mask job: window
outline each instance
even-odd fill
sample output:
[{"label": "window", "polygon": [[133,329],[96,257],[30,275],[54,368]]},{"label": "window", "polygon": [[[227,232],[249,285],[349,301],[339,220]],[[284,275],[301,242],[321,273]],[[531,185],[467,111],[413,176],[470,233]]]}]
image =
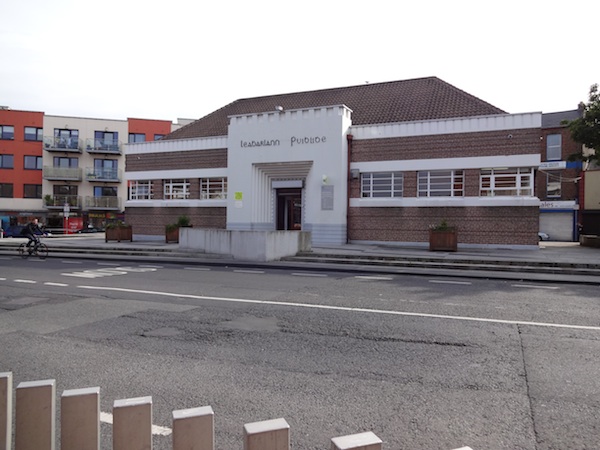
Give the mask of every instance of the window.
[{"label": "window", "polygon": [[118,140],[118,132],[96,131],[94,133],[94,148],[99,149],[110,151],[119,151]]},{"label": "window", "polygon": [[118,160],[100,159],[94,159],[94,176],[105,179],[118,179]]},{"label": "window", "polygon": [[152,183],[150,180],[137,180],[129,182],[129,200],[148,200],[153,198]]},{"label": "window", "polygon": [[62,157],[54,157],[53,160],[53,167],[70,168],[77,168],[78,166],[78,158]]},{"label": "window", "polygon": [[32,198],[41,199],[42,197],[42,185],[30,184],[24,184],[24,198]]},{"label": "window", "polygon": [[43,130],[42,128],[32,127],[24,127],[24,140],[27,141],[42,141],[43,139]]},{"label": "window", "polygon": [[11,183],[0,183],[0,198],[13,198],[13,184]]},{"label": "window", "polygon": [[13,155],[0,155],[0,169],[13,169],[14,167],[14,159]]},{"label": "window", "polygon": [[377,172],[373,173],[361,173],[361,197],[365,198],[394,197],[403,197],[403,176],[402,172]]},{"label": "window", "polygon": [[561,147],[562,141],[562,136],[559,134],[552,134],[547,136],[546,141],[546,160],[550,161],[553,160],[561,160],[562,156],[562,151]]},{"label": "window", "polygon": [[200,199],[227,199],[227,177],[222,177],[220,178],[204,178],[200,179]]},{"label": "window", "polygon": [[561,173],[557,171],[551,172],[546,172],[546,193],[547,197],[557,198],[561,198]]},{"label": "window", "polygon": [[482,169],[480,179],[480,196],[529,196],[533,195],[533,168],[499,168],[497,169]]},{"label": "window", "polygon": [[159,140],[165,136],[164,134],[154,134],[154,141]]},{"label": "window", "polygon": [[447,171],[422,171],[418,172],[418,197],[462,197],[464,194],[463,185],[463,170],[449,170]]},{"label": "window", "polygon": [[141,133],[129,133],[129,138],[128,142],[130,143],[134,143],[145,142],[146,138],[145,134]]},{"label": "window", "polygon": [[53,191],[54,195],[67,196],[76,196],[78,193],[78,186],[74,185],[54,185],[53,187]]},{"label": "window", "polygon": [[106,186],[96,186],[98,187],[94,187],[94,197],[116,197],[117,195],[117,189],[116,187]]},{"label": "window", "polygon": [[0,125],[0,139],[10,140],[14,139],[14,126],[2,125]]},{"label": "window", "polygon": [[183,199],[188,199],[190,195],[190,185],[189,180],[185,179],[171,179],[167,180],[164,180],[164,199],[168,200]]},{"label": "window", "polygon": [[24,156],[24,169],[29,170],[41,170],[43,166],[43,158],[40,156]]},{"label": "window", "polygon": [[79,148],[79,130],[63,129],[54,129],[55,146],[56,148],[77,149]]}]

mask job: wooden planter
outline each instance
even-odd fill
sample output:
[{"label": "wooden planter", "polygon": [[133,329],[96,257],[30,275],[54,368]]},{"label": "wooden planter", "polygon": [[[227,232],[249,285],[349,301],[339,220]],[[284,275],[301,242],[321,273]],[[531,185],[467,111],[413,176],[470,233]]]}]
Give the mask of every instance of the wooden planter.
[{"label": "wooden planter", "polygon": [[446,251],[457,252],[457,232],[453,229],[448,230],[429,230],[429,251]]},{"label": "wooden planter", "polygon": [[179,241],[179,227],[177,227],[173,229],[165,229],[165,242],[168,243],[178,243]]},{"label": "wooden planter", "polygon": [[121,226],[113,228],[105,228],[105,242],[112,241],[117,241],[119,242],[124,241],[128,241],[132,242],[132,226]]}]

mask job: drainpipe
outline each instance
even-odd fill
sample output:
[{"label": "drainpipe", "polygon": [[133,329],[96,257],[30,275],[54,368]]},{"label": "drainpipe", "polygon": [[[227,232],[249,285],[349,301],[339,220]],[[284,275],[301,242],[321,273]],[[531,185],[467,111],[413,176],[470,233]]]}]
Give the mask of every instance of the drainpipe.
[{"label": "drainpipe", "polygon": [[348,147],[347,154],[347,203],[346,224],[347,228],[346,237],[346,243],[349,244],[349,219],[350,203],[351,187],[352,179],[350,171],[350,168],[352,152],[353,134],[347,134],[347,149]]}]

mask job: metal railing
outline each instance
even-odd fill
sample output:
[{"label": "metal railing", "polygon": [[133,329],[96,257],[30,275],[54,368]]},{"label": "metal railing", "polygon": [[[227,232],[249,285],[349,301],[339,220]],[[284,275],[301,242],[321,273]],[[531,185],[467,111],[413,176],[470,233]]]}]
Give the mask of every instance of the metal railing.
[{"label": "metal railing", "polygon": [[82,172],[81,168],[72,168],[47,166],[43,166],[43,178],[47,180],[59,180],[82,181]]},{"label": "metal railing", "polygon": [[72,195],[49,195],[44,197],[44,207],[49,208],[63,209],[65,204],[69,205],[72,208],[81,208],[82,200],[80,196]]},{"label": "metal railing", "polygon": [[86,141],[86,151],[89,153],[100,153],[117,154],[121,154],[122,145],[121,141],[115,140],[96,139],[92,138],[88,138]]},{"label": "metal railing", "polygon": [[68,138],[49,136],[44,136],[43,141],[44,149],[48,151],[67,152],[74,152],[81,153],[81,143],[80,139],[76,138]]},{"label": "metal railing", "polygon": [[85,169],[85,178],[89,181],[120,182],[122,178],[122,171],[118,169],[104,168],[89,168],[89,167]]},{"label": "metal railing", "polygon": [[121,210],[121,198],[116,196],[89,196],[85,198],[85,203],[84,201],[85,208],[90,209],[118,210]]}]

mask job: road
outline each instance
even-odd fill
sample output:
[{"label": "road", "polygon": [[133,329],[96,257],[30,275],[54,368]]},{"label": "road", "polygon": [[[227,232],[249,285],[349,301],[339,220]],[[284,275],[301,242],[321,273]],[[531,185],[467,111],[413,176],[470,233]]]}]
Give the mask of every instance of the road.
[{"label": "road", "polygon": [[[467,445],[475,449],[596,449],[600,436],[600,362],[600,315],[597,288],[589,286],[440,278],[417,276],[329,273],[320,271],[248,270],[170,264],[158,265],[131,264],[108,260],[23,260],[0,257],[0,372],[13,371],[15,382],[55,378],[58,396],[65,389],[99,386],[105,423],[115,400],[132,397],[153,396],[154,449],[169,449],[172,410],[211,405],[215,413],[216,449],[242,449],[242,426],[246,423],[283,417],[290,423],[292,447],[296,449],[327,449],[332,437],[371,430],[383,440],[385,449],[452,449]],[[110,449],[111,425],[102,423],[102,448]]]}]

